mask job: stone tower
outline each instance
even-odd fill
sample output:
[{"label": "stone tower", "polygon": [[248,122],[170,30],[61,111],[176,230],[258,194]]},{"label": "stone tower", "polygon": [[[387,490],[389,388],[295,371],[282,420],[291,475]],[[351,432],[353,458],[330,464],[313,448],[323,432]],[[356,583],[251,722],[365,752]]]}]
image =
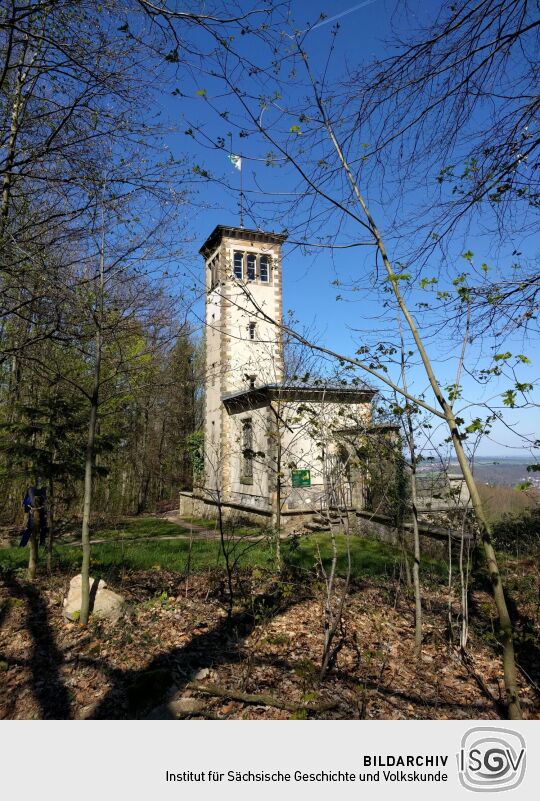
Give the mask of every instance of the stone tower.
[{"label": "stone tower", "polygon": [[243,433],[244,443],[239,443],[223,401],[224,397],[253,388],[283,383],[283,353],[280,329],[265,319],[265,315],[280,323],[282,319],[281,247],[287,236],[235,227],[217,226],[200,249],[205,261],[206,302],[205,307],[205,390],[205,488],[211,494],[218,490],[229,499],[231,484],[231,453],[239,447],[252,448],[248,438],[254,435],[246,429]]}]

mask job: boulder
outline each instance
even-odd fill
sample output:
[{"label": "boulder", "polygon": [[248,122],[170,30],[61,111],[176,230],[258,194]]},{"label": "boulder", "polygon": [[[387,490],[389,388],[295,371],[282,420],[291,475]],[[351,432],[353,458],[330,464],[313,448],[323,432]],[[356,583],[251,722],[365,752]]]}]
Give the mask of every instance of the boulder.
[{"label": "boulder", "polygon": [[[122,615],[125,609],[125,600],[122,596],[108,589],[106,583],[102,580],[98,580],[90,577],[89,583],[90,593],[90,611],[93,616],[109,620],[116,623]],[[80,617],[82,582],[82,577],[80,573],[71,580],[68,595],[63,604],[63,616],[70,621],[76,621]]]},{"label": "boulder", "polygon": [[210,674],[210,669],[208,668],[203,668],[199,670],[198,670],[196,674],[193,676],[193,680],[196,681],[201,681],[208,677]]},{"label": "boulder", "polygon": [[[96,579],[91,577],[89,579],[91,591],[95,592],[96,590],[107,589],[107,584],[103,579],[99,579],[96,587]],[[82,574],[78,574],[70,580],[70,589],[78,590],[80,591],[82,587]]]},{"label": "boulder", "polygon": [[169,703],[163,704],[155,708],[148,714],[147,719],[158,720],[165,720],[180,719],[185,717],[196,716],[205,710],[205,706],[204,702],[189,697],[186,697],[175,700],[171,700]]}]

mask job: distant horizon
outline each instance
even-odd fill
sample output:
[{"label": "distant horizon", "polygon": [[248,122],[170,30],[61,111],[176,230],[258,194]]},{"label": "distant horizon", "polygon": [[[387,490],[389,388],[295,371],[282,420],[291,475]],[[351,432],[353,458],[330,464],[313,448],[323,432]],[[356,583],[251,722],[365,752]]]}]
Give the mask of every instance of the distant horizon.
[{"label": "distant horizon", "polygon": [[[474,461],[483,460],[493,461],[506,460],[532,460],[536,458],[529,453],[529,452],[525,451],[520,454],[515,454],[511,455],[507,454],[493,455],[478,455],[474,457]],[[450,462],[457,462],[457,457],[453,456],[450,458]]]}]

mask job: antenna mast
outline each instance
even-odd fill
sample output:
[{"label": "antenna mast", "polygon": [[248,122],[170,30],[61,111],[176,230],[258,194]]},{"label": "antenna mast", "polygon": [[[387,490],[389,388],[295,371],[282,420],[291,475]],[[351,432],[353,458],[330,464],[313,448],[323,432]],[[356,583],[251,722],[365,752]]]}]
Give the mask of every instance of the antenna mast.
[{"label": "antenna mast", "polygon": [[240,227],[243,228],[244,226],[243,200],[243,160],[241,152],[239,155],[240,161]]}]

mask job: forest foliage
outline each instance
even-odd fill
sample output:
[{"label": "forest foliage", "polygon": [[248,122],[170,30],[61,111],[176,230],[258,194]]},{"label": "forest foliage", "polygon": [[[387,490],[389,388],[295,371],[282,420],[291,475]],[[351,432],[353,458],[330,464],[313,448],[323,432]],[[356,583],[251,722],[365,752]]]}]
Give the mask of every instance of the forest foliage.
[{"label": "forest foliage", "polygon": [[21,501],[29,484],[47,488],[51,517],[80,516],[91,409],[97,409],[92,459],[95,482],[93,512],[136,513],[153,508],[192,483],[187,437],[198,425],[201,373],[199,346],[186,318],[187,304],[182,283],[177,279],[184,241],[185,165],[161,144],[161,123],[140,111],[152,98],[153,80],[164,72],[167,38],[144,12],[130,18],[130,4],[62,1],[33,4],[6,3],[0,13],[0,456],[0,515],[4,523],[22,519]]}]

